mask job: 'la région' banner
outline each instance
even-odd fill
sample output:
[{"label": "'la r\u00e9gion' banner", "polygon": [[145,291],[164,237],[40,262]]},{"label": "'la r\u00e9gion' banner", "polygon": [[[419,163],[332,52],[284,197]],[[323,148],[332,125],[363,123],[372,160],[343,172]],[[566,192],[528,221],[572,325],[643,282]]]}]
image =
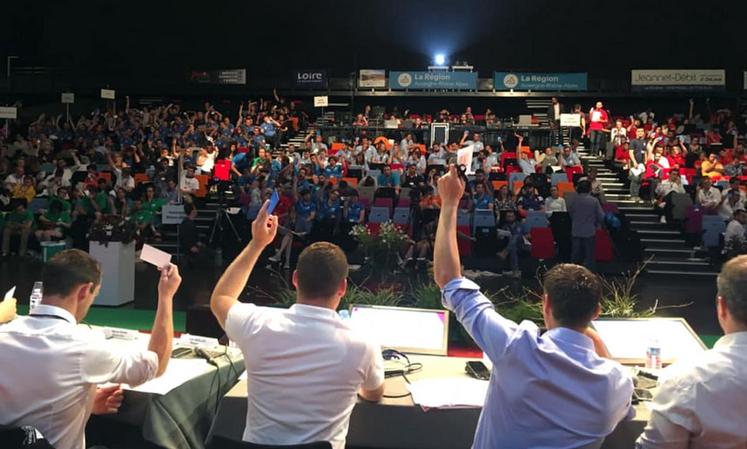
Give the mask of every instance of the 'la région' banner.
[{"label": "'la r\u00e9gion' banner", "polygon": [[471,72],[429,71],[389,71],[389,88],[395,90],[403,90],[408,89],[415,90],[422,89],[467,90],[477,90],[477,72]]}]

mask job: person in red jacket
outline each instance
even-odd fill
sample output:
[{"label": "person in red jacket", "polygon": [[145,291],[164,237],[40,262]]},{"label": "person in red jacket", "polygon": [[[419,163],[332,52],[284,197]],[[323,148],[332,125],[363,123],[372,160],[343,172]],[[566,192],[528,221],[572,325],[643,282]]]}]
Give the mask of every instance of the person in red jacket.
[{"label": "person in red jacket", "polygon": [[605,134],[607,131],[607,125],[609,121],[608,113],[603,107],[603,103],[599,100],[594,107],[589,111],[590,149],[591,155],[600,155],[604,148],[607,140]]}]

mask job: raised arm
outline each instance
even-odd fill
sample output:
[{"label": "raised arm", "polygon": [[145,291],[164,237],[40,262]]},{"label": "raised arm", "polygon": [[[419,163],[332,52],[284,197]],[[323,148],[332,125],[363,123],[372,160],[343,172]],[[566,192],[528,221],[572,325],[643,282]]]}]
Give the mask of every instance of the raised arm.
[{"label": "raised arm", "polygon": [[228,267],[216,285],[210,300],[211,310],[224,329],[229,310],[236,304],[262,251],[274,240],[277,232],[278,220],[276,216],[268,215],[267,210],[270,201],[266,201],[252,224],[252,239],[242,252]]},{"label": "raised arm", "polygon": [[458,175],[455,167],[451,165],[447,174],[438,180],[438,191],[442,201],[434,251],[434,275],[436,283],[442,288],[451,280],[461,277],[461,267],[456,235],[456,221],[458,205],[464,193],[465,183]]},{"label": "raised arm", "polygon": [[148,350],[155,352],[158,356],[159,364],[157,377],[164,373],[166,369],[171,356],[173,337],[173,298],[181,282],[181,277],[176,265],[171,264],[161,269],[161,274],[158,286],[158,304],[156,314],[151,332]]}]

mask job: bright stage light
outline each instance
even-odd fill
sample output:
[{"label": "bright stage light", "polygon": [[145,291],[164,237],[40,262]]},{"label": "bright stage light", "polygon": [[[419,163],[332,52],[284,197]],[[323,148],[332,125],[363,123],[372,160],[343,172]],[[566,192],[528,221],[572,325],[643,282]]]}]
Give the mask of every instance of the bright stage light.
[{"label": "bright stage light", "polygon": [[439,66],[443,66],[446,62],[446,58],[444,54],[436,54],[434,57],[434,61],[435,65]]}]

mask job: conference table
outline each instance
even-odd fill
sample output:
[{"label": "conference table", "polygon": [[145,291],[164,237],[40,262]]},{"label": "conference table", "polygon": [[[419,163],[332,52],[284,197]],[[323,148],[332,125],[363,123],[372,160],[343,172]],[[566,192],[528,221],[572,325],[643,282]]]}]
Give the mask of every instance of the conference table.
[{"label": "conference table", "polygon": [[[235,385],[244,368],[243,357],[239,349],[215,346],[206,348],[221,355],[213,359],[214,365],[201,358],[172,358],[163,375],[136,387],[123,386],[124,399],[118,414],[92,416],[86,431],[89,444],[101,444],[110,448],[127,447],[155,447],[171,449],[202,449],[219,403],[228,390]],[[140,334],[133,340],[110,338],[109,342],[125,350],[137,347],[146,347],[149,339],[146,334]],[[175,339],[174,348],[182,344]]]},{"label": "conference table", "polygon": [[[470,449],[480,412],[480,407],[462,408],[433,408],[425,410],[413,402],[412,396],[396,398],[384,398],[379,404],[359,400],[352,413],[347,440],[347,448],[405,449]],[[207,440],[218,438],[240,441],[245,427],[247,387],[246,380],[241,379],[223,398]],[[429,379],[468,379],[465,369],[465,363],[475,358],[410,355],[410,362],[423,364],[422,370],[408,375],[410,382]],[[636,416],[634,420],[621,422],[612,434],[607,437],[602,447],[606,449],[631,448],[636,438],[640,435],[649,417],[650,413],[644,402],[636,406]],[[385,383],[385,396],[399,396],[408,393],[406,382],[401,376],[388,378]],[[300,397],[299,406],[303,405]]]}]

